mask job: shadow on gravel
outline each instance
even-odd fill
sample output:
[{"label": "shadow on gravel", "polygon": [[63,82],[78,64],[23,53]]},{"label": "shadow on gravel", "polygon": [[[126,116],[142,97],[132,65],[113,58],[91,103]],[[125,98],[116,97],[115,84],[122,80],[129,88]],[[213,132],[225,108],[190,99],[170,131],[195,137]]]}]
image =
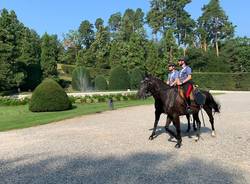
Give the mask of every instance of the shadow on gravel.
[{"label": "shadow on gravel", "polygon": [[[181,133],[182,137],[188,137],[192,136],[191,137],[196,135],[196,133],[197,132],[193,131],[193,126],[191,123],[191,127],[190,132],[186,132],[186,131],[188,127],[189,126],[185,123],[181,123]],[[156,132],[155,138],[161,135],[162,134],[166,134],[166,131],[164,126],[158,126]],[[203,124],[200,131],[201,135],[204,133],[208,134],[207,133],[211,134],[211,129],[207,127],[203,127]],[[176,130],[173,125],[170,125],[170,127],[168,127],[176,133]],[[151,133],[153,129],[154,128],[149,129],[150,132],[149,135],[151,135]]]},{"label": "shadow on gravel", "polygon": [[79,156],[63,157],[57,157],[30,164],[25,164],[21,161],[36,159],[29,156],[26,158],[19,158],[19,159],[6,162],[0,161],[1,166],[0,171],[0,183],[8,184],[23,183],[74,183],[99,184],[120,183],[139,184],[137,183],[148,184],[156,183],[163,184],[188,184],[192,183],[213,184],[227,183],[228,184],[247,183],[243,176],[243,172],[238,169],[230,166],[230,169],[221,167],[218,163],[212,163],[194,158],[184,161],[177,160],[177,156],[173,154],[163,155],[164,154],[146,153],[142,153],[120,158],[114,157],[108,157],[100,158]]}]

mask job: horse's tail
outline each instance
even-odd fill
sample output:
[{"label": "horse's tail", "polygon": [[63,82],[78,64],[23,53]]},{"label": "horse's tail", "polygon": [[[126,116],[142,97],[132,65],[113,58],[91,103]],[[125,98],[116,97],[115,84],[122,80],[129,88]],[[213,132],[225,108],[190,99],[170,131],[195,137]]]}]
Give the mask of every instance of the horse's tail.
[{"label": "horse's tail", "polygon": [[220,113],[221,105],[216,101],[212,95],[212,94],[207,91],[205,91],[206,99],[206,104],[211,107],[214,111],[214,112],[219,113]]}]

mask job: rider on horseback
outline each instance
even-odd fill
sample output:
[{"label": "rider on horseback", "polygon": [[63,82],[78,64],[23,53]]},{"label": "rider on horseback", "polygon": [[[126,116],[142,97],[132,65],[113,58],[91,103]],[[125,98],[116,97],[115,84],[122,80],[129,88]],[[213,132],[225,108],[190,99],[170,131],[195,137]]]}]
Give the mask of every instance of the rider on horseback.
[{"label": "rider on horseback", "polygon": [[191,104],[190,95],[193,89],[192,73],[192,69],[188,66],[186,58],[180,58],[178,61],[178,65],[182,67],[183,68],[179,71],[179,75],[177,81],[177,85],[180,86],[181,86],[185,93],[185,95],[182,94],[183,98],[186,100],[187,104],[187,113],[192,113],[192,112],[190,108]]},{"label": "rider on horseback", "polygon": [[177,79],[179,75],[179,73],[176,69],[176,65],[173,63],[169,63],[168,66],[169,73],[168,75],[167,82],[166,80],[167,85],[171,86],[175,86],[177,83]]}]

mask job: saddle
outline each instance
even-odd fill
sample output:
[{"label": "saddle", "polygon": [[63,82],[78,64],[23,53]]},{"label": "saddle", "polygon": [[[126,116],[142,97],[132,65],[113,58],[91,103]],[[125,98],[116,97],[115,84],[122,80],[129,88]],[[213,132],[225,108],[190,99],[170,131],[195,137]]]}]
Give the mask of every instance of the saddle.
[{"label": "saddle", "polygon": [[[198,87],[199,86],[193,85],[193,89],[190,94],[190,98],[189,96],[191,103],[192,101],[195,102],[195,105],[204,105],[206,100],[206,96],[203,94],[202,93]],[[186,91],[183,88],[179,87],[178,88],[178,92],[182,99],[183,98],[186,102],[187,100],[187,98],[185,96]]]}]

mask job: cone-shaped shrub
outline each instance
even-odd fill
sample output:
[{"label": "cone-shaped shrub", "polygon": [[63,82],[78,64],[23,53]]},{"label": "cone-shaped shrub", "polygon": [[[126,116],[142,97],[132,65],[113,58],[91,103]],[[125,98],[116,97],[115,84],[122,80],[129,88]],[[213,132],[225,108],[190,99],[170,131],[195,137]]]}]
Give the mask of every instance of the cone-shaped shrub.
[{"label": "cone-shaped shrub", "polygon": [[61,111],[69,109],[72,107],[71,101],[69,99],[66,93],[60,85],[52,79],[45,79],[41,84],[37,86],[32,95],[31,100],[29,104],[29,107],[30,111],[35,112],[40,112],[57,111]]},{"label": "cone-shaped shrub", "polygon": [[109,83],[109,88],[112,90],[125,90],[130,88],[130,81],[128,73],[124,70],[122,66],[119,66],[111,70],[110,78]]},{"label": "cone-shaped shrub", "polygon": [[108,88],[106,79],[101,75],[98,75],[95,79],[95,90],[100,90],[98,91],[103,90],[107,90],[107,88]]}]

